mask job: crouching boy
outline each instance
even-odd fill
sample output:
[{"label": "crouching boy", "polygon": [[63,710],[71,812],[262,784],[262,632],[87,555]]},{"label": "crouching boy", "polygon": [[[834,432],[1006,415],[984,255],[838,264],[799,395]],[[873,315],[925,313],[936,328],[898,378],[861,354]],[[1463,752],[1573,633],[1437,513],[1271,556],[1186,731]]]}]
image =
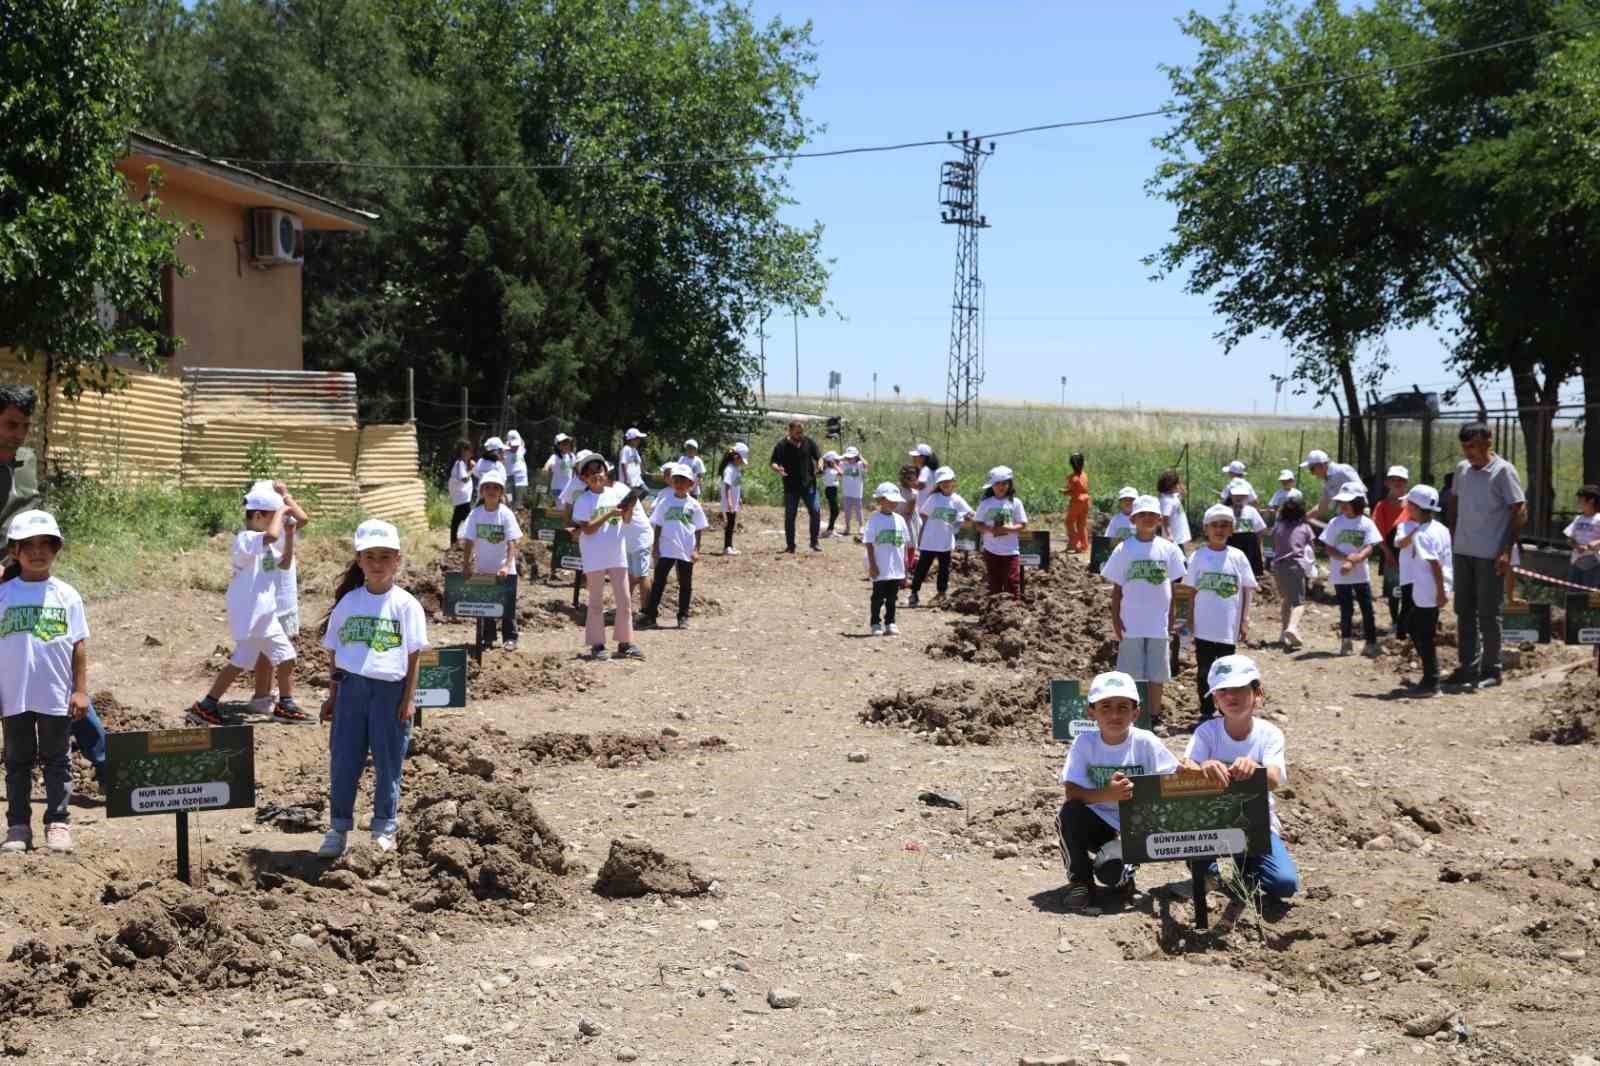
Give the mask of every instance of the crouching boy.
[{"label": "crouching boy", "polygon": [[1134,867],[1121,861],[1119,801],[1133,797],[1132,775],[1173,773],[1178,767],[1178,760],[1152,732],[1134,727],[1140,708],[1136,684],[1130,675],[1117,671],[1099,674],[1091,683],[1087,703],[1088,713],[1100,731],[1083,733],[1073,741],[1060,777],[1066,799],[1057,815],[1057,829],[1068,878],[1064,901],[1069,910],[1087,907],[1095,895],[1095,878],[1124,900],[1134,895]]}]

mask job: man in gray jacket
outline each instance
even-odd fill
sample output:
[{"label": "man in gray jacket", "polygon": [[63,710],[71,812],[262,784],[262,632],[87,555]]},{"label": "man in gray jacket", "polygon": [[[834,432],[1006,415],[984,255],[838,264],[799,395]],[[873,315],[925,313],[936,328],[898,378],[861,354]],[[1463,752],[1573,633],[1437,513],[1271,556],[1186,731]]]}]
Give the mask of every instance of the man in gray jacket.
[{"label": "man in gray jacket", "polygon": [[1485,423],[1470,423],[1461,428],[1459,437],[1464,458],[1456,468],[1447,507],[1453,532],[1453,567],[1459,665],[1443,682],[1478,689],[1500,685],[1502,629],[1500,614],[1511,557],[1524,522],[1525,496],[1516,468],[1492,450],[1491,430]]}]

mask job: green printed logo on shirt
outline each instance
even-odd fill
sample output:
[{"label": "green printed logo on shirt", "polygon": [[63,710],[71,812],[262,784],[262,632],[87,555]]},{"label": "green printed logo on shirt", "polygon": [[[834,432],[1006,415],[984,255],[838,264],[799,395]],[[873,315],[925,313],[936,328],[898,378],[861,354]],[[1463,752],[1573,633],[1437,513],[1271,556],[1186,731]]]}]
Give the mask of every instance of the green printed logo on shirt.
[{"label": "green printed logo on shirt", "polygon": [[930,517],[954,526],[957,522],[957,511],[952,507],[944,507],[935,507],[930,510]]},{"label": "green printed logo on shirt", "polygon": [[1103,789],[1109,786],[1113,774],[1122,773],[1126,778],[1145,773],[1143,765],[1089,765],[1088,774],[1096,789]]},{"label": "green printed logo on shirt", "polygon": [[1247,517],[1240,517],[1237,524],[1239,531],[1248,533],[1255,531],[1255,521]]},{"label": "green printed logo on shirt", "polygon": [[0,622],[0,639],[18,633],[30,633],[35,639],[46,642],[64,637],[67,633],[67,612],[65,608],[44,606],[15,606],[7,608]]},{"label": "green printed logo on shirt", "polygon": [[365,644],[374,652],[388,652],[401,646],[401,637],[398,624],[396,620],[369,616],[352,616],[345,621],[339,632],[340,641],[347,644]]},{"label": "green printed logo on shirt", "polygon": [[906,544],[906,538],[896,527],[879,530],[874,540],[874,544],[882,545],[900,546]]},{"label": "green printed logo on shirt", "polygon": [[501,524],[480,524],[475,527],[479,539],[490,544],[498,544],[505,542],[505,527]]},{"label": "green printed logo on shirt", "polygon": [[1149,559],[1140,559],[1130,563],[1127,573],[1127,578],[1130,582],[1139,581],[1144,581],[1156,586],[1164,584],[1167,580],[1167,574],[1166,569],[1160,561]]},{"label": "green printed logo on shirt", "polygon": [[1014,524],[1013,513],[1013,509],[1009,506],[995,508],[995,509],[988,513],[987,520],[990,524],[997,522],[1004,525],[1009,525]]},{"label": "green printed logo on shirt", "polygon": [[1339,533],[1336,538],[1336,543],[1341,546],[1348,546],[1358,549],[1365,544],[1365,533],[1361,530],[1346,530]]},{"label": "green printed logo on shirt", "polygon": [[853,466],[847,465],[842,468],[845,477],[857,478],[861,477],[861,470],[859,466]]},{"label": "green printed logo on shirt", "polygon": [[261,569],[264,572],[270,572],[278,569],[278,563],[276,558],[272,554],[268,553],[262,556]]},{"label": "green printed logo on shirt", "polygon": [[686,527],[693,527],[693,513],[691,508],[685,505],[669,507],[664,516],[662,523],[675,522]]},{"label": "green printed logo on shirt", "polygon": [[1236,576],[1230,573],[1222,572],[1203,572],[1197,578],[1196,587],[1197,591],[1209,591],[1224,599],[1231,598],[1238,593],[1238,581]]}]

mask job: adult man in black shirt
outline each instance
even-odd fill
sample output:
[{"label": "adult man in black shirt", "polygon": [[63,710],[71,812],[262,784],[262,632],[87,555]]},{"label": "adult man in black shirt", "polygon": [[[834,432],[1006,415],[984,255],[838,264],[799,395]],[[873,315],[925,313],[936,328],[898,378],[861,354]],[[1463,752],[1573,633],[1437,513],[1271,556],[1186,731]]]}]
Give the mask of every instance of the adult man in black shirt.
[{"label": "adult man in black shirt", "polygon": [[770,461],[771,468],[782,476],[785,502],[785,517],[786,553],[796,552],[796,518],[799,505],[804,502],[809,514],[810,545],[813,551],[820,551],[820,510],[816,489],[816,479],[821,467],[820,453],[815,442],[805,435],[803,422],[797,419],[789,423],[787,436],[775,444]]}]

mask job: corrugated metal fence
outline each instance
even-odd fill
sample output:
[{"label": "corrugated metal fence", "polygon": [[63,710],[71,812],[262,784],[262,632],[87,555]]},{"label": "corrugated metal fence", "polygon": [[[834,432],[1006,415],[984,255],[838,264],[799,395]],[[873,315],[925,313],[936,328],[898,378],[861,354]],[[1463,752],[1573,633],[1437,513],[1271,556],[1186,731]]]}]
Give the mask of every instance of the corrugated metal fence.
[{"label": "corrugated metal fence", "polygon": [[98,477],[169,481],[183,486],[238,487],[244,484],[250,447],[259,439],[269,441],[278,458],[295,470],[300,487],[315,487],[323,514],[342,514],[358,507],[368,515],[419,527],[426,523],[424,482],[420,479],[415,427],[409,424],[360,426],[354,374],[205,368],[185,369],[180,379],[130,370],[124,388],[104,396],[90,392],[70,401],[56,382],[46,393],[40,363],[20,364],[10,352],[0,350],[0,380],[24,381],[39,387],[45,411],[34,414],[34,448],[47,456],[50,467]]}]

